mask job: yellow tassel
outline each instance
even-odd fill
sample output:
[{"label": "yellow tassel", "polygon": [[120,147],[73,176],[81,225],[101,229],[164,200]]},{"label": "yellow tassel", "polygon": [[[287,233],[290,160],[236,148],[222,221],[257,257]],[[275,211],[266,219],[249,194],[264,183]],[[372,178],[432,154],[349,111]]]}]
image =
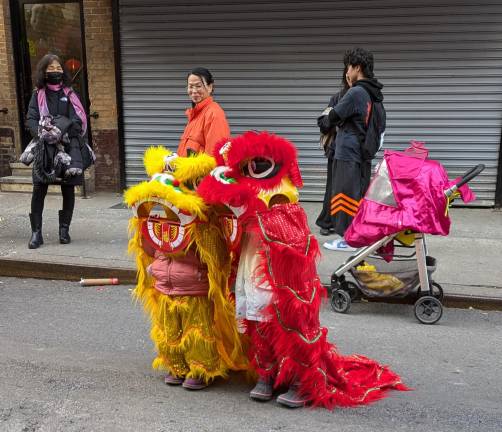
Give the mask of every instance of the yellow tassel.
[{"label": "yellow tassel", "polygon": [[231,370],[246,370],[249,366],[246,354],[246,346],[242,343],[246,340],[237,330],[234,304],[230,299],[230,292],[228,283],[231,267],[231,258],[221,232],[217,226],[212,224],[200,224],[194,232],[199,255],[202,262],[206,264],[208,268],[209,291],[208,297],[214,306],[214,325],[217,341],[218,351]]},{"label": "yellow tassel", "polygon": [[183,335],[180,342],[180,346],[186,350],[194,346],[200,347],[201,351],[204,350],[210,351],[214,349],[216,341],[214,335],[213,337],[205,335],[201,329],[192,327],[192,328],[184,330]]},{"label": "yellow tassel", "polygon": [[175,177],[182,183],[195,180],[203,177],[210,173],[216,167],[216,162],[214,158],[206,154],[202,153],[196,155],[184,158],[182,157],[176,158],[173,162],[175,169]]},{"label": "yellow tassel", "polygon": [[204,367],[204,365],[199,364],[195,362],[190,362],[189,364],[190,372],[186,376],[186,378],[202,379],[207,385],[215,379],[219,377],[226,378],[228,377],[228,373],[226,367],[222,366],[214,370],[209,370]]},{"label": "yellow tassel", "polygon": [[164,170],[164,158],[172,154],[172,152],[162,146],[153,146],[148,148],[145,152],[143,160],[146,172],[149,177],[150,177],[157,173],[162,173]]}]

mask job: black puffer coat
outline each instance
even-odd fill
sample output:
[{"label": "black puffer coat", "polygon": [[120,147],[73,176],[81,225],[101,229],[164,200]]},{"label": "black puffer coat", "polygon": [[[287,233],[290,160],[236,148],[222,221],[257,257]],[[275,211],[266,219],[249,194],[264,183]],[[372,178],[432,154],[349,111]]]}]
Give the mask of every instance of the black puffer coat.
[{"label": "black puffer coat", "polygon": [[[50,113],[53,117],[60,116],[68,118],[70,122],[67,132],[70,143],[65,145],[65,151],[72,157],[71,167],[82,168],[82,157],[80,149],[83,141],[81,135],[82,127],[81,120],[76,113],[70,101],[66,96],[63,89],[56,91],[52,91],[46,88],[47,105]],[[33,93],[29,104],[27,116],[27,125],[33,138],[37,138],[40,116],[37,95],[37,90]],[[83,175],[62,177],[62,183],[72,185],[82,185]],[[52,160],[56,150],[54,146],[47,146],[46,160]],[[41,183],[50,183],[45,180],[41,180],[35,171],[35,164],[34,162],[33,181],[34,184]],[[53,167],[45,165],[46,170],[51,170]],[[55,181],[52,183],[60,183],[60,181]]]}]

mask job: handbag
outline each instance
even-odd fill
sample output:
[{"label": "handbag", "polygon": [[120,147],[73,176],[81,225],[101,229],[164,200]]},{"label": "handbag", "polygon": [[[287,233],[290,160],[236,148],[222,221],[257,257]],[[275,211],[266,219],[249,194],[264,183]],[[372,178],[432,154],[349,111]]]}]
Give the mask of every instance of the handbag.
[{"label": "handbag", "polygon": [[[330,144],[335,140],[337,129],[335,125],[328,133],[320,133],[319,142],[319,148],[323,150],[326,157],[330,157],[330,154],[334,151],[330,148]],[[328,106],[321,114],[320,118],[329,114],[329,113],[334,107]]]},{"label": "handbag", "polygon": [[20,157],[20,162],[27,166],[28,166],[33,162],[35,155],[36,147],[38,144],[39,139],[37,138],[33,138],[23,152]]},{"label": "handbag", "polygon": [[325,153],[326,154],[328,146],[329,146],[336,136],[336,128],[334,128],[326,134],[320,134],[319,145],[320,149],[323,149]]},{"label": "handbag", "polygon": [[96,159],[95,153],[89,145],[86,137],[79,137],[80,150],[82,157],[83,170],[85,171],[88,168],[95,163]]}]

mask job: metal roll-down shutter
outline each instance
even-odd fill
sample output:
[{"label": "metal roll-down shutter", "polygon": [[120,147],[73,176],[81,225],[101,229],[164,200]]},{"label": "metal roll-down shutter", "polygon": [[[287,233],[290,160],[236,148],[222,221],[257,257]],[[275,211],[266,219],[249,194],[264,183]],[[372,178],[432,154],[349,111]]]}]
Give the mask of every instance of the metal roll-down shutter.
[{"label": "metal roll-down shutter", "polygon": [[502,119],[502,3],[495,1],[430,0],[419,2],[406,0],[378,1],[257,1],[253,2],[196,0],[191,2],[152,0],[119,0],[121,64],[126,165],[126,184],[130,185],[146,177],[141,160],[143,152],[149,145],[162,144],[175,149],[186,121],[184,114],[189,102],[186,93],[186,74],[193,66],[205,66],[211,70],[216,80],[215,98],[225,110],[234,135],[249,129],[264,129],[280,134],[293,141],[299,149],[300,165],[305,184],[302,200],[322,200],[325,185],[326,161],[318,147],[318,132],[316,118],[338,86],[341,78],[343,53],[348,47],[361,46],[374,52],[376,77],[385,85],[384,92],[388,118],[385,148],[403,149],[411,138],[425,141],[430,150],[430,156],[445,164],[452,178],[477,163],[485,163],[488,169],[472,183],[480,205],[492,205],[494,201]]}]

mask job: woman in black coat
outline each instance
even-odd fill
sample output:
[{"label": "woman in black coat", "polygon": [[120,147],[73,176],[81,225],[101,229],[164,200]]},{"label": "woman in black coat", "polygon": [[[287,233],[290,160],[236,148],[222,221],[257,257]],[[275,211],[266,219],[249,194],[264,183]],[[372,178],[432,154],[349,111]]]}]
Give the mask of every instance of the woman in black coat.
[{"label": "woman in black coat", "polygon": [[58,56],[51,54],[46,54],[38,63],[36,71],[36,89],[33,94],[28,108],[27,119],[27,125],[32,135],[39,142],[34,146],[33,185],[30,219],[32,231],[32,235],[28,245],[31,250],[43,244],[42,227],[42,216],[45,198],[49,184],[60,184],[63,200],[62,209],[59,213],[59,239],[61,244],[70,244],[69,228],[73,213],[75,201],[75,186],[83,184],[83,166],[81,150],[82,139],[87,127],[87,121],[83,107],[78,97],[69,86],[69,78]]}]

